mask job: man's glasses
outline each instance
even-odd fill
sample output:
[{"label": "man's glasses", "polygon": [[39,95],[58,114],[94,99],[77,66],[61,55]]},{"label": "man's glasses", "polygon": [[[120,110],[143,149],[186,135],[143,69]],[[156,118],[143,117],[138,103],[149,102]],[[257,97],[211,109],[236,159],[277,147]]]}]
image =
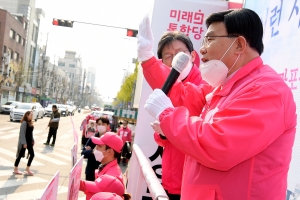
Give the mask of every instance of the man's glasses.
[{"label": "man's glasses", "polygon": [[186,53],[190,51],[188,50],[184,50],[180,51],[175,54],[167,54],[162,57],[162,60],[165,62],[171,62],[173,60],[174,56],[178,54],[179,52],[183,52]]},{"label": "man's glasses", "polygon": [[208,35],[210,36],[204,36],[204,38],[202,42],[201,43],[201,47],[205,47],[206,48],[208,47],[211,41],[212,39],[213,41],[213,38],[219,37],[234,38],[239,37],[239,35],[233,35],[219,36],[214,36]]}]

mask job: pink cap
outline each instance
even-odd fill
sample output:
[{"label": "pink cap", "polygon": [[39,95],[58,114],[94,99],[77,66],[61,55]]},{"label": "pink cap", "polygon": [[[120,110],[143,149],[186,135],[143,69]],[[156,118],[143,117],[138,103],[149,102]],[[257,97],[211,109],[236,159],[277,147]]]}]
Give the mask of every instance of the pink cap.
[{"label": "pink cap", "polygon": [[118,195],[114,193],[105,192],[102,192],[98,193],[92,196],[93,197],[89,200],[123,200],[123,198]]},{"label": "pink cap", "polygon": [[103,145],[105,144],[106,145],[110,147],[116,151],[120,153],[122,149],[123,145],[123,142],[121,138],[116,133],[110,132],[105,132],[100,138],[96,137],[92,137],[92,141],[94,144]]},{"label": "pink cap", "polygon": [[86,188],[89,192],[93,193],[106,192],[110,192],[115,193],[118,195],[123,196],[125,189],[124,184],[123,186],[122,180],[117,177],[105,174],[100,176],[93,182],[94,181],[84,181]]}]

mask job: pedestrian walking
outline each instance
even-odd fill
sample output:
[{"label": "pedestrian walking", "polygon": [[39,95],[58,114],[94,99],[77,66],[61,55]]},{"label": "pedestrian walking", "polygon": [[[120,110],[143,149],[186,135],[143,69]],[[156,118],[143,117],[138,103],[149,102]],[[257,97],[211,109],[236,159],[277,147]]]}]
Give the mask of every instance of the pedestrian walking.
[{"label": "pedestrian walking", "polygon": [[49,129],[49,131],[48,135],[47,140],[44,144],[45,145],[49,145],[51,138],[53,135],[52,144],[51,142],[50,146],[54,146],[55,145],[57,130],[59,126],[60,117],[60,113],[59,113],[56,105],[53,105],[52,107],[52,111],[53,111],[51,115],[51,118],[48,125]]},{"label": "pedestrian walking", "polygon": [[34,126],[32,121],[33,115],[32,111],[27,111],[24,115],[21,121],[21,127],[20,127],[18,143],[17,149],[16,160],[14,164],[14,169],[13,173],[16,174],[21,175],[22,173],[18,168],[19,163],[21,158],[25,156],[25,152],[27,148],[29,155],[29,157],[26,169],[24,172],[25,175],[34,175],[34,174],[30,169],[31,164],[35,155],[34,156],[34,152],[33,148],[34,144],[33,132]]}]

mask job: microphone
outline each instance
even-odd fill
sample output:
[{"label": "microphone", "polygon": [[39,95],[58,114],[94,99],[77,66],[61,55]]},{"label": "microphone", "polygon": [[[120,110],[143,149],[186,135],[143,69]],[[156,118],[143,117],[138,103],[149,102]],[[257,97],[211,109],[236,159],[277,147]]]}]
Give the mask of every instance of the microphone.
[{"label": "microphone", "polygon": [[171,71],[166,80],[162,88],[162,91],[167,95],[178,78],[180,74],[187,66],[189,62],[190,58],[188,55],[183,52],[179,52],[179,53],[175,55],[172,61],[172,67]]},{"label": "microphone", "polygon": [[[171,71],[164,84],[162,88],[162,91],[167,95],[178,78],[181,72],[186,68],[189,63],[190,57],[186,54],[183,52],[179,52],[179,53],[175,55],[172,61],[172,67]],[[157,153],[159,153],[162,157],[163,153],[163,147],[159,146],[158,145]],[[162,138],[161,139],[165,140],[168,139],[160,134],[158,135]]]}]

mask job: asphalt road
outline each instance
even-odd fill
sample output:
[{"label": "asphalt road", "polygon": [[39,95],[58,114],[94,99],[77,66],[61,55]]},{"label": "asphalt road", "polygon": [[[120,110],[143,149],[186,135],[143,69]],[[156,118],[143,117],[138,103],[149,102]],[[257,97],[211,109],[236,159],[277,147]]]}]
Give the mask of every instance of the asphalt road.
[{"label": "asphalt road", "polygon": [[[27,200],[31,200],[39,198],[44,190],[48,183],[57,171],[61,171],[60,172],[57,200],[63,200],[67,199],[69,176],[71,168],[71,149],[74,143],[73,140],[73,133],[71,119],[70,117],[62,117],[60,123],[57,135],[55,147],[52,147],[43,145],[46,140],[48,132],[47,126],[49,121],[49,116],[34,122],[34,132],[35,146],[34,144],[35,157],[32,163],[31,170],[35,173],[34,176],[18,175],[13,174],[13,168],[16,157],[17,145],[19,133],[20,122],[9,122],[9,115],[0,114],[0,200],[13,200],[18,199]],[[78,148],[78,158],[80,157],[81,147],[80,143],[81,139],[81,132],[79,129],[81,123],[87,114],[80,113],[76,112],[72,117],[78,136],[79,143]],[[26,167],[27,159],[22,157],[19,167],[19,171],[24,171]],[[82,180],[85,178],[84,169],[85,171],[86,161],[84,161],[81,176]],[[81,192],[79,192],[79,199],[85,199],[85,195]],[[126,167],[121,166],[123,172],[125,171]]]}]

